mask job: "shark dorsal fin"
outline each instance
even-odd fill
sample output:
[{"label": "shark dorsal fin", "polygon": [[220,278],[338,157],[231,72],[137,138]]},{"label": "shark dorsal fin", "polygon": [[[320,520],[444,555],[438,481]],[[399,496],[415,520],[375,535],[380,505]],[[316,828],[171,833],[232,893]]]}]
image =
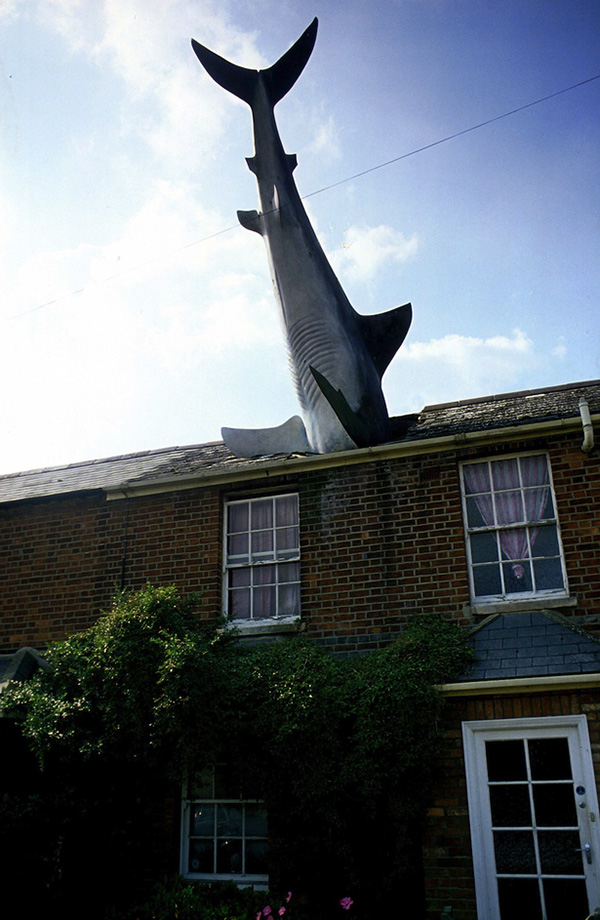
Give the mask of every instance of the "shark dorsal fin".
[{"label": "shark dorsal fin", "polygon": [[408,303],[386,312],[374,315],[363,315],[357,314],[358,323],[366,347],[372,359],[379,376],[382,377],[389,364],[406,337],[412,321],[412,305]]}]

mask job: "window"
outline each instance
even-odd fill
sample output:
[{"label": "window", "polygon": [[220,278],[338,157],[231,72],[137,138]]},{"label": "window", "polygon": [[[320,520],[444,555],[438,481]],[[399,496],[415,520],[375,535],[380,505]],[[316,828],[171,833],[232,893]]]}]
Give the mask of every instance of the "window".
[{"label": "window", "polygon": [[187,784],[187,792],[183,804],[182,833],[182,874],[187,877],[208,880],[231,880],[246,884],[263,884],[267,882],[267,815],[263,801],[244,798],[238,776],[225,767],[217,766],[204,771]]},{"label": "window", "polygon": [[600,904],[598,807],[590,742],[585,715],[483,721],[462,723],[478,916],[500,920],[529,917],[545,920],[583,919]]},{"label": "window", "polygon": [[475,600],[488,601],[567,594],[562,552],[547,458],[544,453],[464,464],[462,468],[464,507],[472,594]]},{"label": "window", "polygon": [[231,501],[226,505],[225,590],[228,617],[235,620],[263,620],[272,618],[297,617],[300,612],[300,559],[298,516],[298,497],[295,493],[240,501]]}]

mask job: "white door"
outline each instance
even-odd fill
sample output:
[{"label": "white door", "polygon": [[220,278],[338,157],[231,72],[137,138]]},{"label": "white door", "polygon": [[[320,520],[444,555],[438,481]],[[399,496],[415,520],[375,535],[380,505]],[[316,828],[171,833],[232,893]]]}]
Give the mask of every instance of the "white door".
[{"label": "white door", "polygon": [[472,844],[479,920],[585,920],[600,903],[600,843],[598,807],[586,716],[561,716],[532,719],[513,719],[462,723]]}]

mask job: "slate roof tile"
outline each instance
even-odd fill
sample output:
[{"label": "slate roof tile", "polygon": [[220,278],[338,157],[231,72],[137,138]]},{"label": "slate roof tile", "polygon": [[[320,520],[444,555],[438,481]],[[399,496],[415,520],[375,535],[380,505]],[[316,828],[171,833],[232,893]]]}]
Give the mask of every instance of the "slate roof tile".
[{"label": "slate roof tile", "polygon": [[468,672],[463,676],[462,681],[476,681],[503,678],[514,678],[581,673],[592,673],[600,671],[600,642],[557,612],[540,610],[532,613],[508,613],[491,616],[471,632],[470,641],[475,653],[475,658]]}]

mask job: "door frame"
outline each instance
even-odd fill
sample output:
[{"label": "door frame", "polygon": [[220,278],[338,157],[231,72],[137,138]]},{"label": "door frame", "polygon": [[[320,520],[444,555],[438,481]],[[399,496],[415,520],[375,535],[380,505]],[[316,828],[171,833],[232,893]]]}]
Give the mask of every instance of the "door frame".
[{"label": "door frame", "polygon": [[491,824],[488,820],[489,810],[482,797],[487,795],[488,784],[487,767],[482,745],[488,740],[565,736],[575,738],[581,762],[581,776],[574,776],[574,784],[585,786],[587,807],[580,823],[580,827],[586,822],[585,834],[589,833],[594,859],[591,866],[584,865],[588,898],[593,908],[600,904],[600,816],[587,719],[585,715],[569,715],[490,720],[466,721],[462,723],[463,743],[468,805],[478,918],[482,920],[499,920],[499,907],[495,868],[493,861],[493,840]]}]

